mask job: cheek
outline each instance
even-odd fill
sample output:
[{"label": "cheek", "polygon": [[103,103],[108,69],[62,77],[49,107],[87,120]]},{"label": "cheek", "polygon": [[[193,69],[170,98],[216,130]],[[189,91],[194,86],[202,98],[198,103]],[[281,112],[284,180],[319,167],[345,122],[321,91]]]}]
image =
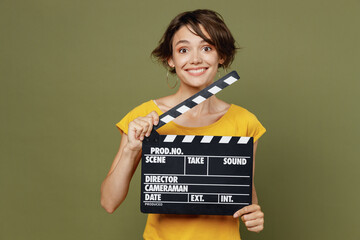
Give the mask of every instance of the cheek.
[{"label": "cheek", "polygon": [[174,55],[173,59],[175,64],[175,65],[180,66],[184,65],[185,64],[189,61],[188,57],[184,55],[178,56],[180,55]]},{"label": "cheek", "polygon": [[218,54],[210,54],[212,55],[208,55],[207,54],[206,59],[207,62],[212,64],[213,65],[218,65],[219,61],[219,59],[217,55]]}]

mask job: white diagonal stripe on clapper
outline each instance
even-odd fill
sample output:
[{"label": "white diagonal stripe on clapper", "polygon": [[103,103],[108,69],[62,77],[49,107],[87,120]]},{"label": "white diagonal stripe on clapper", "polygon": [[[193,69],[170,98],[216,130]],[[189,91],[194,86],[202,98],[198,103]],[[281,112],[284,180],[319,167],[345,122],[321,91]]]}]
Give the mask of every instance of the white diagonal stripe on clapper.
[{"label": "white diagonal stripe on clapper", "polygon": [[197,96],[199,97],[194,98],[192,101],[198,104],[199,104],[205,100],[207,99],[201,96]]},{"label": "white diagonal stripe on clapper", "polygon": [[164,138],[164,142],[173,142],[175,139],[177,135],[166,135],[165,140]]},{"label": "white diagonal stripe on clapper", "polygon": [[224,136],[220,139],[219,143],[225,143],[225,144],[229,143],[232,137],[230,136]]},{"label": "white diagonal stripe on clapper", "polygon": [[210,143],[213,137],[214,136],[204,136],[201,141],[201,143]]},{"label": "white diagonal stripe on clapper", "polygon": [[225,80],[223,81],[225,82],[229,85],[230,85],[235,82],[237,81],[237,79],[231,76]]},{"label": "white diagonal stripe on clapper", "polygon": [[236,143],[241,144],[247,144],[250,138],[251,137],[240,137],[239,141]]},{"label": "white diagonal stripe on clapper", "polygon": [[194,135],[186,135],[183,139],[183,141],[181,142],[187,143],[191,143],[195,137]]},{"label": "white diagonal stripe on clapper", "polygon": [[184,113],[189,110],[191,109],[185,105],[184,105],[180,107],[175,111],[177,111],[183,114]]},{"label": "white diagonal stripe on clapper", "polygon": [[222,89],[216,86],[213,87],[207,91],[215,95],[217,93],[222,90]]},{"label": "white diagonal stripe on clapper", "polygon": [[165,122],[166,123],[167,123],[173,120],[175,118],[169,115],[168,115],[166,116],[162,118],[161,117],[161,121]]}]

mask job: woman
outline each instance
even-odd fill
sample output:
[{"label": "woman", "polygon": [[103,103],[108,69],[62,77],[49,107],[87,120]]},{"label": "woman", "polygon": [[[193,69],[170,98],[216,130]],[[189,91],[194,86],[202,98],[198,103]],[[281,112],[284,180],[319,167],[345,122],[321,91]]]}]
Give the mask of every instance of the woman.
[{"label": "woman", "polygon": [[[180,82],[179,89],[175,94],[146,102],[129,112],[117,125],[122,134],[120,147],[109,172],[101,187],[101,205],[110,213],[114,212],[126,197],[131,179],[138,165],[141,155],[142,140],[145,136],[149,136],[153,126],[158,124],[160,115],[212,83],[217,75],[219,67],[227,68],[233,60],[236,51],[235,42],[229,30],[218,13],[208,10],[197,10],[181,13],[173,19],[153,53],[171,72],[176,74]],[[245,207],[236,212],[231,216],[178,215],[162,214],[149,214],[144,234],[144,239],[240,239],[239,228],[239,217],[244,222],[248,230],[258,232],[263,229],[264,215],[259,206],[255,188],[253,186],[253,204]],[[190,135],[247,136],[254,137],[254,163],[258,139],[266,130],[252,113],[241,107],[221,101],[215,95],[200,104],[159,129],[159,134]]]}]

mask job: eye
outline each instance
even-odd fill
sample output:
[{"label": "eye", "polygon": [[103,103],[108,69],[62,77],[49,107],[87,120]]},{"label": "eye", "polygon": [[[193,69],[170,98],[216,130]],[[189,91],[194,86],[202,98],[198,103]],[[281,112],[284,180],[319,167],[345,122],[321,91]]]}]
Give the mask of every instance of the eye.
[{"label": "eye", "polygon": [[205,46],[204,48],[203,46],[203,50],[207,52],[207,51],[211,51],[213,49],[209,46]]},{"label": "eye", "polygon": [[185,48],[180,48],[179,51],[179,53],[185,53],[189,51]]}]

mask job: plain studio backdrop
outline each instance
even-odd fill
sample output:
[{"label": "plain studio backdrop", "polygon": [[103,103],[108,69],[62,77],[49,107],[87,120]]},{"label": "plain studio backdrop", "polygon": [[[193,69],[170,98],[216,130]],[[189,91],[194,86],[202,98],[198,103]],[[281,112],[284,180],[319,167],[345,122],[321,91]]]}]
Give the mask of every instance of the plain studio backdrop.
[{"label": "plain studio backdrop", "polygon": [[231,68],[238,71],[241,80],[219,94],[223,100],[243,106],[255,114],[267,129],[267,133],[260,139],[256,161],[255,181],[260,204],[265,214],[265,230],[259,234],[247,232],[242,224],[241,231],[242,239],[348,239],[360,239],[359,227],[360,199],[359,186],[359,145],[360,35],[360,2],[356,0],[333,1],[317,0],[293,1],[282,0],[266,1],[169,1],[31,0],[0,0],[0,7],[0,127],[0,239],[9,240],[106,239],[141,239],[147,217],[139,211],[140,184],[139,171],[134,176],[128,196],[122,206],[111,216],[100,207],[100,186],[108,171],[119,146],[120,134],[115,125],[129,110],[143,102],[174,93],[167,86],[165,69],[149,57],[172,18],[182,11],[206,8],[219,11],[241,48]]}]

